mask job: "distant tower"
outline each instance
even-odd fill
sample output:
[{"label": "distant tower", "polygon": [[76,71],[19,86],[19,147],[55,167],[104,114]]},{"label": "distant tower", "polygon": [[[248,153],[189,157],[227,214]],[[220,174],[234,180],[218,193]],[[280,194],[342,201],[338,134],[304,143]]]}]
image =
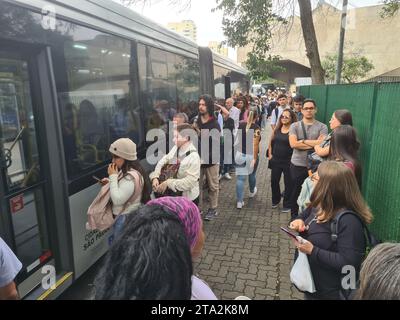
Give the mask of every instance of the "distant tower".
[{"label": "distant tower", "polygon": [[171,22],[167,24],[168,29],[172,30],[179,34],[188,38],[195,42],[197,42],[197,28],[195,24],[192,20],[184,20],[180,22]]}]

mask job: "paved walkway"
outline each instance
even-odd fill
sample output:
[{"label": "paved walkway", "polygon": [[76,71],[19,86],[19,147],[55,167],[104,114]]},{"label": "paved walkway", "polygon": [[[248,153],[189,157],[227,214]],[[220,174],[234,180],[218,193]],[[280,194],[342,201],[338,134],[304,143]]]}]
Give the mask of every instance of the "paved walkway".
[{"label": "paved walkway", "polygon": [[236,209],[235,177],[230,181],[225,179],[221,180],[221,188],[219,198],[219,216],[212,221],[204,221],[206,240],[202,256],[195,261],[195,273],[209,284],[219,299],[233,299],[240,295],[245,295],[252,299],[274,300],[302,299],[303,295],[291,285],[289,277],[290,270],[293,262],[294,248],[289,238],[278,227],[289,224],[290,214],[282,213],[279,209],[271,209],[270,171],[267,167],[265,152],[271,131],[266,129],[263,133],[263,141],[260,162],[257,173],[257,186],[258,192],[254,199],[248,199],[248,182],[246,186],[245,204],[242,210]]}]

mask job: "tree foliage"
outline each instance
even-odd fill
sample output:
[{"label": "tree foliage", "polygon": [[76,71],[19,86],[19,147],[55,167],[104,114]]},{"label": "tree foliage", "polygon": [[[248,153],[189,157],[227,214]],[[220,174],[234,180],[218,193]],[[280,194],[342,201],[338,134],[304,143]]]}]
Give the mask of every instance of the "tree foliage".
[{"label": "tree foliage", "polygon": [[[273,32],[288,26],[294,17],[296,3],[300,5],[300,17],[302,24],[303,33],[308,58],[310,62],[313,81],[315,83],[324,83],[324,76],[319,55],[317,42],[312,17],[311,4],[311,0],[216,0],[216,7],[213,11],[219,10],[223,11],[223,29],[224,33],[227,38],[226,44],[232,47],[244,47],[251,45],[253,50],[247,55],[246,66],[253,77],[261,78],[270,76],[272,73],[283,69],[276,64],[280,57],[268,54],[271,48],[271,41]],[[126,5],[136,4],[140,3],[145,4],[151,4],[151,0],[118,0]],[[192,0],[165,0],[174,5],[181,3],[188,5]]]},{"label": "tree foliage", "polygon": [[[354,83],[366,77],[367,75],[374,67],[371,61],[364,56],[354,54],[349,56],[345,57],[343,61],[342,74],[342,78],[343,82],[348,83]],[[322,63],[322,65],[325,71],[325,74],[328,79],[333,81],[335,78],[337,67],[337,55],[332,55],[326,57]]]},{"label": "tree foliage", "polygon": [[385,5],[380,13],[382,18],[385,18],[392,17],[397,14],[400,8],[400,0],[385,0],[383,1]]},{"label": "tree foliage", "polygon": [[284,18],[274,14],[272,6],[273,4],[271,0],[217,0],[217,7],[212,11],[223,10],[223,29],[224,33],[227,38],[226,44],[232,47],[244,47],[248,45],[252,45],[252,50],[247,54],[246,66],[249,70],[253,78],[266,78],[276,71],[283,70],[276,64],[279,60],[279,56],[272,56],[267,54],[271,47],[272,28],[277,24],[286,24],[287,22]]}]

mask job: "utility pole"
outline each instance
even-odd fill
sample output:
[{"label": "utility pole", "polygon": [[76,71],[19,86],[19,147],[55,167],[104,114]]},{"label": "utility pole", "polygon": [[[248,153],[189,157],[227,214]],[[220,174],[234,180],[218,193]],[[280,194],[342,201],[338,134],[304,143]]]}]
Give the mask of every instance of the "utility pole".
[{"label": "utility pole", "polygon": [[340,84],[341,80],[341,76],[343,64],[343,59],[344,43],[346,27],[347,17],[347,12],[348,0],[343,0],[342,11],[340,29],[339,51],[338,54],[337,66],[335,82],[336,84]]}]

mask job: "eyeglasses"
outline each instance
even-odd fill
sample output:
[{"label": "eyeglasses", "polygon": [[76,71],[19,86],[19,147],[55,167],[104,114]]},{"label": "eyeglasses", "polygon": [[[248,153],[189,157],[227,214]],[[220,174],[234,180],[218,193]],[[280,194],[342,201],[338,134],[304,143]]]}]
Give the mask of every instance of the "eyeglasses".
[{"label": "eyeglasses", "polygon": [[304,111],[313,111],[316,109],[313,107],[309,107],[307,108],[303,108]]}]

